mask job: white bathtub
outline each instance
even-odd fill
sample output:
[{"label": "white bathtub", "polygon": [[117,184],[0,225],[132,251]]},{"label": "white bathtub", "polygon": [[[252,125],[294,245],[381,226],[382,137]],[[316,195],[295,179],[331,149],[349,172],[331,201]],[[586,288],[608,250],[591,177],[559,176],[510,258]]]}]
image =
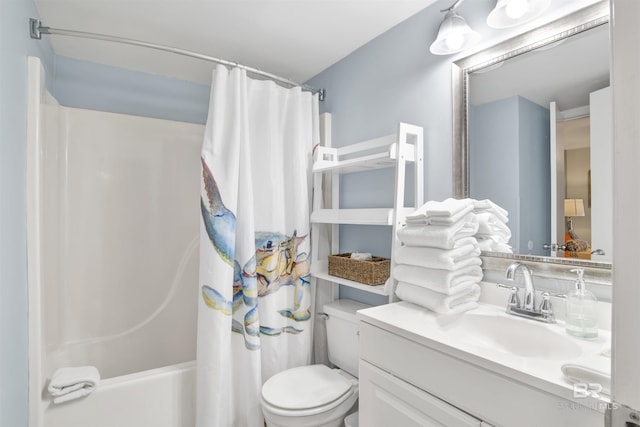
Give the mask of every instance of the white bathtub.
[{"label": "white bathtub", "polygon": [[195,425],[195,362],[180,364],[122,376],[104,380],[95,392],[85,398],[60,405],[49,404],[45,408],[46,426],[51,427],[186,427]]},{"label": "white bathtub", "polygon": [[[62,107],[44,90],[42,70],[37,59],[30,58],[29,62],[28,201],[29,297],[29,427],[188,427],[194,425],[196,333],[198,289],[199,230],[200,148],[204,130],[202,125]],[[53,374],[58,368],[88,365],[97,367],[103,379],[90,396],[54,406],[46,389]]]}]

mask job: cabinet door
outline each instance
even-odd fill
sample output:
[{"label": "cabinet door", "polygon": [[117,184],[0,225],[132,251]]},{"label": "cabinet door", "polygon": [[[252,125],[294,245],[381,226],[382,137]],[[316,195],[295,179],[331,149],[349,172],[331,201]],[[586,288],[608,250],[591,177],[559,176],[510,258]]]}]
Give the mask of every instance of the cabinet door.
[{"label": "cabinet door", "polygon": [[361,360],[359,367],[359,411],[360,425],[371,427],[401,426],[406,427],[418,426],[425,427],[466,427],[470,426],[481,427],[481,421],[424,391],[413,386],[389,374],[366,362]]},{"label": "cabinet door", "polygon": [[613,243],[613,196],[612,192],[613,184],[613,121],[611,89],[607,87],[590,94],[590,147],[591,153],[590,160],[591,164],[590,175],[590,198],[589,203],[591,210],[591,251],[602,249],[603,254],[592,254],[591,259],[597,261],[612,261]]}]

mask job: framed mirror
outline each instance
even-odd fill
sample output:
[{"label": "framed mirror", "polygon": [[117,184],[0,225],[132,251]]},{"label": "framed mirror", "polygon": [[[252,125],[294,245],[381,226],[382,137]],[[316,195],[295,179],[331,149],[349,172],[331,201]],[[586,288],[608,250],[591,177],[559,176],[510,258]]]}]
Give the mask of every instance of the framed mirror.
[{"label": "framed mirror", "polygon": [[598,277],[600,268],[606,277],[610,277],[612,236],[611,165],[606,156],[611,155],[612,117],[609,91],[609,1],[601,1],[567,16],[457,61],[452,65],[454,160],[454,196],[460,198],[491,199],[509,211],[512,253],[483,252],[485,265],[500,268],[516,259],[543,263],[551,276],[579,265]]}]

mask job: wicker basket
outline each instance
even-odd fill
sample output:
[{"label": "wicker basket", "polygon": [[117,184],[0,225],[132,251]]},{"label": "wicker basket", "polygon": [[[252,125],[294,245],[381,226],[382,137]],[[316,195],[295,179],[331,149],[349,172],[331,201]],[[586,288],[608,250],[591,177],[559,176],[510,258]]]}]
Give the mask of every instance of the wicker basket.
[{"label": "wicker basket", "polygon": [[390,259],[379,257],[373,257],[369,260],[361,260],[351,259],[351,253],[345,253],[341,254],[331,255],[328,258],[328,272],[330,275],[355,281],[369,285],[380,285],[385,283],[389,276],[390,272]]}]

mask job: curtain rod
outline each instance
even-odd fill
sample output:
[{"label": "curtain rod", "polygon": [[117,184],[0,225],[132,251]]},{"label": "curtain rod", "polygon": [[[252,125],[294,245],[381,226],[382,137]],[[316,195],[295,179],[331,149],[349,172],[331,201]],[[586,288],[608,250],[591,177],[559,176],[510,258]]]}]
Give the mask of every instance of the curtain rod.
[{"label": "curtain rod", "polygon": [[30,38],[40,40],[43,34],[50,35],[58,35],[85,38],[107,41],[132,45],[164,51],[195,58],[231,67],[242,69],[254,74],[294,87],[299,87],[304,90],[314,93],[318,93],[319,100],[324,102],[325,94],[325,89],[315,89],[307,85],[295,82],[289,79],[251,67],[234,62],[183,49],[166,46],[148,42],[137,40],[102,34],[46,27],[38,19],[30,18],[29,22]]}]

